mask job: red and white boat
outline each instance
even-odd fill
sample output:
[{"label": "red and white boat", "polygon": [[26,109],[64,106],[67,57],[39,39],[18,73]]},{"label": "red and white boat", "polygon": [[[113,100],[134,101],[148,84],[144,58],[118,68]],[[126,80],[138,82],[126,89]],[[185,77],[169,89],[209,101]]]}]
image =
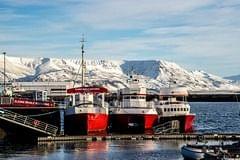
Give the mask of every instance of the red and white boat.
[{"label": "red and white boat", "polygon": [[83,38],[81,47],[82,51],[82,60],[81,64],[82,74],[82,78],[81,76],[82,83],[81,87],[68,89],[66,93],[72,94],[71,98],[73,99],[71,101],[72,105],[65,109],[65,133],[69,135],[100,133],[106,132],[108,125],[108,104],[104,102],[106,101],[104,100],[105,95],[103,95],[109,91],[105,88],[101,87],[89,86],[85,85],[84,74],[85,76],[85,68],[86,66],[84,60],[84,40]]},{"label": "red and white boat", "polygon": [[152,130],[153,125],[157,122],[158,117],[158,113],[154,107],[154,103],[152,102],[147,102],[146,99],[146,88],[143,84],[139,82],[138,75],[131,75],[129,79],[128,80],[129,87],[128,88],[120,89],[118,92],[118,100],[114,102],[112,107],[110,109],[110,127],[113,132],[117,131],[118,132],[143,132],[147,130]]},{"label": "red and white boat", "polygon": [[68,107],[65,111],[65,133],[69,135],[85,134],[98,133],[102,133],[106,132],[108,125],[108,108],[107,103],[104,102],[104,94],[108,92],[106,88],[100,87],[80,87],[76,88],[72,88],[67,90],[68,94],[72,94],[72,106]]},{"label": "red and white boat", "polygon": [[195,114],[190,113],[190,105],[187,103],[186,98],[188,95],[186,88],[182,88],[180,87],[178,88],[161,88],[160,91],[159,97],[159,101],[155,103],[155,106],[158,112],[159,116],[158,123],[161,124],[171,121],[176,120],[178,120],[180,125],[180,132],[186,133],[194,131],[193,130],[193,124],[195,116]]}]

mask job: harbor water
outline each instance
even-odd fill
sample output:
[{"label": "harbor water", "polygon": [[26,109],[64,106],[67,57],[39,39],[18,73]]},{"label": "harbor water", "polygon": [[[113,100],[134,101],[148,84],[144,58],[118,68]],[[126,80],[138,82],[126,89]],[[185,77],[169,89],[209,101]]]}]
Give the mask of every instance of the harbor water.
[{"label": "harbor water", "polygon": [[[184,141],[179,141],[173,140],[169,141],[159,140],[154,141],[150,140],[143,140],[139,141],[135,140],[124,141],[120,140],[116,140],[114,141],[102,141],[86,142],[64,143],[53,143],[33,145],[27,144],[16,144],[5,142],[0,144],[0,159],[48,159],[52,160],[57,159],[59,160],[64,159],[70,159],[74,160],[80,159],[95,160],[128,159],[133,160],[137,159],[142,160],[167,160],[171,159],[175,160],[179,159],[183,159],[180,153],[180,147],[184,144],[188,142]],[[190,103],[192,112],[196,114],[196,118],[194,128],[196,133],[240,133],[240,118],[239,114],[240,108],[240,104],[238,103],[223,102],[219,103],[215,102],[208,103],[204,102],[197,103]]]}]

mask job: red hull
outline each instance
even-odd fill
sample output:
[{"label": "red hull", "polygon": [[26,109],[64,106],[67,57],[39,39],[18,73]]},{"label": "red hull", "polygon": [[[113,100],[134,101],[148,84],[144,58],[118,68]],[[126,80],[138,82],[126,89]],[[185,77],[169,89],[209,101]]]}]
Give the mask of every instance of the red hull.
[{"label": "red hull", "polygon": [[145,115],[147,114],[112,114],[111,116],[110,114],[110,119],[111,125],[110,123],[111,129],[112,131],[127,132],[143,132],[146,130],[152,130],[152,127],[156,124],[158,117],[158,115],[151,114]]},{"label": "red hull", "polygon": [[189,114],[191,115],[186,115],[185,118],[184,132],[189,133],[189,132],[193,132],[193,124],[195,117],[195,115],[193,114]]},{"label": "red hull", "polygon": [[159,123],[163,123],[173,120],[178,120],[180,123],[180,132],[183,133],[189,133],[193,132],[193,124],[195,117],[195,115],[194,114],[190,114],[188,115],[181,115],[177,116],[165,117],[160,117],[158,124]]},{"label": "red hull", "polygon": [[108,125],[108,116],[107,114],[93,113],[82,113],[78,114],[65,116],[65,133],[70,135],[83,134],[98,133],[102,133],[106,132]]}]

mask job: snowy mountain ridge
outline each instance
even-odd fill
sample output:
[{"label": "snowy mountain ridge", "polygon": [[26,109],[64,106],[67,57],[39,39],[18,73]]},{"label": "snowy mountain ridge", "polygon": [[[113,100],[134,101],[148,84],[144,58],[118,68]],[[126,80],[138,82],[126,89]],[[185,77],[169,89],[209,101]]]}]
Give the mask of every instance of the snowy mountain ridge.
[{"label": "snowy mountain ridge", "polygon": [[[158,90],[162,87],[166,87],[170,84],[176,86],[182,86],[186,87],[190,90],[239,90],[240,88],[234,81],[225,79],[202,71],[189,71],[181,67],[175,63],[161,60],[151,60],[131,61],[121,60],[123,61],[111,60],[86,60],[86,66],[88,73],[88,77],[91,81],[90,82],[106,86],[111,90],[115,90],[123,87],[127,85],[126,81],[128,77],[127,75],[132,71],[137,74],[142,75],[142,79],[144,79],[148,88]],[[6,56],[6,74],[7,80],[28,81],[63,81],[80,80],[79,67],[81,64],[81,59],[71,59],[49,58],[30,58],[12,57]],[[0,80],[3,81],[3,56],[0,59]]]}]

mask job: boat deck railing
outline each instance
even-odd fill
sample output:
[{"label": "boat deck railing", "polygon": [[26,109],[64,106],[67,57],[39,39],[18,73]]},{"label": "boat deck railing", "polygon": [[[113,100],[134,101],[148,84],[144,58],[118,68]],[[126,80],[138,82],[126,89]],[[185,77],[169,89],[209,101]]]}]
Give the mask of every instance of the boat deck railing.
[{"label": "boat deck railing", "polygon": [[171,121],[165,122],[165,123],[154,126],[153,129],[155,134],[170,133],[179,133],[180,126],[180,122],[177,120],[173,120]]},{"label": "boat deck railing", "polygon": [[12,97],[0,97],[0,104],[11,104],[12,102]]},{"label": "boat deck railing", "polygon": [[53,136],[57,136],[56,135],[58,129],[59,128],[55,126],[36,119],[31,118],[28,116],[19,114],[6,109],[4,109],[0,107],[0,119],[22,126],[36,131],[42,133]]},{"label": "boat deck railing", "polygon": [[137,102],[132,101],[134,102],[120,102],[119,105],[121,108],[154,108],[155,107],[154,102],[141,102],[135,101]]}]

